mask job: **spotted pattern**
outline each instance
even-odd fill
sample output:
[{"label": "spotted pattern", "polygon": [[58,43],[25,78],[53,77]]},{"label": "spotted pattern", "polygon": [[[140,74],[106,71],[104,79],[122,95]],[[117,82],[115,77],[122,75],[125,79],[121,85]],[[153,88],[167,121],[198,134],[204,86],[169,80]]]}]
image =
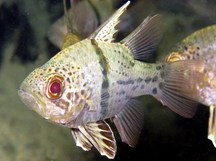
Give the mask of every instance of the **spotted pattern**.
[{"label": "spotted pattern", "polygon": [[186,43],[188,44],[184,44],[182,48],[181,47],[179,51],[177,51],[171,52],[165,59],[166,62],[172,62],[182,60],[190,60],[199,59],[200,55],[200,47],[197,45],[192,44],[190,43]]}]

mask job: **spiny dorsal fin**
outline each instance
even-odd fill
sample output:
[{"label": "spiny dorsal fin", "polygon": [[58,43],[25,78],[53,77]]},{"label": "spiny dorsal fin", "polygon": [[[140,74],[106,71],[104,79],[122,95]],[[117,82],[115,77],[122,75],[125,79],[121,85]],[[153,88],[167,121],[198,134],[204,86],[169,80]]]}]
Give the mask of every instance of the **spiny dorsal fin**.
[{"label": "spiny dorsal fin", "polygon": [[146,60],[155,49],[159,42],[161,37],[161,17],[160,15],[156,15],[152,17],[147,17],[134,31],[121,41],[121,42],[126,44],[131,50],[133,54],[135,59],[140,60]]},{"label": "spiny dorsal fin", "polygon": [[126,106],[123,111],[122,111],[117,115],[115,116],[113,120],[116,126],[121,138],[122,142],[124,142],[128,144],[129,146],[133,147],[136,145],[143,126],[144,118],[144,114],[143,109],[145,108],[142,108],[140,103],[136,100],[135,99],[131,99],[126,105]]},{"label": "spiny dorsal fin", "polygon": [[215,110],[216,106],[215,104],[213,105],[211,105],[210,108],[209,112],[210,112],[209,118],[208,129],[208,139],[212,141],[213,144],[216,148],[216,108]]},{"label": "spiny dorsal fin", "polygon": [[196,60],[198,61],[192,61],[188,60],[186,61],[178,61],[166,64],[165,63],[163,67],[164,69],[165,70],[161,71],[161,76],[164,80],[165,81],[159,83],[159,89],[157,94],[155,97],[158,99],[165,105],[178,114],[184,117],[189,118],[193,117],[196,111],[197,102],[195,101],[197,96],[197,86],[196,81],[201,79],[199,73],[203,71],[204,66],[204,62],[202,61]]},{"label": "spiny dorsal fin", "polygon": [[119,23],[120,21],[120,17],[125,11],[127,7],[130,3],[130,1],[128,1],[128,2],[118,9],[105,23],[103,23],[92,35],[91,34],[89,38],[92,39],[105,41],[110,42],[112,42],[114,39],[115,34],[118,30],[117,31],[116,27]]},{"label": "spiny dorsal fin", "polygon": [[81,147],[84,151],[88,151],[91,150],[92,146],[92,145],[86,137],[86,136],[81,133],[79,129],[71,129],[71,133],[75,141],[76,145],[77,146]]},{"label": "spiny dorsal fin", "polygon": [[85,124],[85,125],[77,127],[79,128],[79,129],[88,139],[95,147],[100,153],[101,155],[105,155],[106,156],[110,159],[113,159],[115,156],[117,149],[116,142],[112,131],[109,125],[104,121],[96,121],[98,122],[93,122]]}]

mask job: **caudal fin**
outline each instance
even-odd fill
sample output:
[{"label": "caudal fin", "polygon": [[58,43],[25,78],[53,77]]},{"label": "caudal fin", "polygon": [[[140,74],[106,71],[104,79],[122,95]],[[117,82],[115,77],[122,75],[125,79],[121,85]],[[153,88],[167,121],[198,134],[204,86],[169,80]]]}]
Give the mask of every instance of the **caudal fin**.
[{"label": "caudal fin", "polygon": [[163,82],[160,83],[159,86],[160,91],[158,92],[157,99],[158,99],[165,105],[171,109],[171,110],[184,117],[189,118],[193,117],[196,111],[197,102],[196,99],[198,92],[196,86],[197,88],[197,80],[199,80],[200,72],[202,72],[204,64],[203,61],[190,61],[186,60],[188,61],[179,61],[171,63],[164,64],[163,68],[161,72],[161,75]]}]

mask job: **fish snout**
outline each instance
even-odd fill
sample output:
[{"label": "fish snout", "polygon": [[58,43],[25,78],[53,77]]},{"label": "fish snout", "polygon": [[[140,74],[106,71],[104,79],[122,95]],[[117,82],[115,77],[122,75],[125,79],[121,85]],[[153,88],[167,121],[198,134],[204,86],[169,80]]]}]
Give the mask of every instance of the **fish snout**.
[{"label": "fish snout", "polygon": [[39,109],[39,106],[37,101],[35,97],[31,91],[32,90],[28,89],[28,85],[27,87],[26,84],[23,82],[20,87],[18,91],[18,94],[22,101],[27,107],[36,111],[40,110]]}]

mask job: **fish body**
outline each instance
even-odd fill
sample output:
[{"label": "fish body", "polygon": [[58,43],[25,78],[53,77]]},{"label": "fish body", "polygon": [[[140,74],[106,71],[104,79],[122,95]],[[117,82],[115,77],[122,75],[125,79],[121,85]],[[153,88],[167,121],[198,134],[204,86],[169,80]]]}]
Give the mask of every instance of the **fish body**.
[{"label": "fish body", "polygon": [[[216,109],[215,111],[216,105],[216,24],[197,31],[186,38],[182,42],[178,47],[179,48],[168,55],[165,61],[171,62],[180,61],[179,63],[183,66],[188,66],[188,74],[184,77],[186,84],[182,84],[182,88],[184,89],[184,93],[187,97],[199,102],[207,106],[210,106],[210,113],[209,120],[208,137],[213,143],[216,148],[216,129],[215,125],[216,121]],[[193,66],[189,65],[191,61],[195,62]]]},{"label": "fish body", "polygon": [[86,151],[90,150],[94,145],[101,154],[114,159],[117,148],[115,138],[111,129],[105,120],[110,119],[114,122],[121,137],[122,141],[133,147],[136,144],[143,125],[143,109],[141,104],[136,98],[142,95],[152,95],[172,110],[186,117],[191,117],[194,115],[196,102],[181,96],[176,90],[181,90],[181,86],[179,86],[178,75],[182,76],[184,75],[174,63],[169,63],[165,62],[156,64],[144,63],[144,62],[156,47],[160,39],[161,19],[158,15],[146,18],[132,33],[119,42],[114,42],[114,37],[117,31],[116,27],[120,21],[120,17],[125,11],[130,2],[130,0],[120,8],[103,24],[92,34],[87,38],[72,45],[67,45],[44,65],[34,70],[22,83],[18,92],[23,102],[28,106],[45,118],[63,126],[70,128],[76,144]]},{"label": "fish body", "polygon": [[[62,51],[55,56],[43,66],[37,69],[24,81],[23,86],[31,86],[33,90],[38,81],[39,80],[34,81],[31,79],[37,75],[42,75],[41,78],[37,78],[42,80],[44,76],[44,73],[49,72],[46,78],[52,77],[50,78],[61,76],[65,79],[64,86],[68,87],[61,97],[61,99],[50,104],[51,108],[54,106],[60,106],[61,103],[63,108],[69,108],[66,110],[73,112],[76,118],[71,126],[72,127],[76,127],[82,124],[86,124],[86,123],[113,117],[122,110],[126,104],[131,98],[152,93],[152,92],[157,86],[160,79],[160,72],[155,68],[161,68],[161,66],[157,64],[147,64],[134,59],[131,54],[131,52],[127,46],[117,43],[110,44],[99,40],[94,40],[86,39],[73,45]],[[76,117],[82,108],[84,113],[82,117],[78,118]],[[61,123],[65,123],[69,121],[65,118],[58,121]],[[55,120],[55,114],[49,118]],[[43,110],[39,113],[45,114]],[[47,113],[46,118],[49,117],[49,113]],[[78,52],[80,56],[76,56]],[[74,101],[70,101],[72,97]],[[69,109],[73,107],[77,109]],[[55,64],[54,68],[51,66]],[[50,108],[47,105],[46,108]],[[37,90],[37,86],[35,90]]]}]

